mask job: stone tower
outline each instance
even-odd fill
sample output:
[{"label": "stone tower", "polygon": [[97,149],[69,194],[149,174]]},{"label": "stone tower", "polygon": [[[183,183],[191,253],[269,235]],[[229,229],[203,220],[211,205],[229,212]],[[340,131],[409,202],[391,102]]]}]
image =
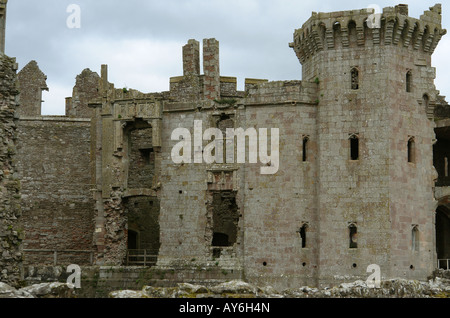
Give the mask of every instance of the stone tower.
[{"label": "stone tower", "polygon": [[407,4],[385,8],[379,16],[365,9],[330,13],[313,13],[310,19],[294,33],[294,42],[290,44],[301,62],[304,81],[314,81],[319,85],[317,116],[317,151],[316,164],[318,168],[317,199],[319,226],[317,241],[320,247],[317,255],[319,283],[347,275],[367,277],[366,269],[369,264],[379,264],[382,277],[398,277],[423,279],[433,271],[436,257],[435,252],[433,180],[434,176],[433,158],[434,124],[432,120],[433,106],[439,94],[434,85],[435,70],[431,65],[431,57],[442,36],[447,32],[441,28],[441,7],[438,3],[418,19],[409,17]]},{"label": "stone tower", "polygon": [[0,51],[1,53],[5,53],[5,41],[6,21],[6,14],[7,0],[1,0],[0,3]]}]

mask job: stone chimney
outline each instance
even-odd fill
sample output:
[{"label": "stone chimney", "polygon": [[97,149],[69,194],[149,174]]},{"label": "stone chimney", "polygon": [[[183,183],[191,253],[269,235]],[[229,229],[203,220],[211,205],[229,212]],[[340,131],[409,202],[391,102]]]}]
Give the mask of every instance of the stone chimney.
[{"label": "stone chimney", "polygon": [[213,38],[209,39],[203,39],[203,60],[204,82],[204,97],[212,100],[220,98],[220,78],[219,55],[219,43],[216,39]]}]

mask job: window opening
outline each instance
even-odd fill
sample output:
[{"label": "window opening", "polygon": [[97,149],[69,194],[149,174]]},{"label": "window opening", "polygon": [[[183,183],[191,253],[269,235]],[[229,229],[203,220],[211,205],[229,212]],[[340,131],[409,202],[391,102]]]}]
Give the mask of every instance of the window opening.
[{"label": "window opening", "polygon": [[302,150],[302,158],[303,162],[306,162],[308,159],[308,149],[309,139],[306,135],[303,139]]},{"label": "window opening", "polygon": [[410,163],[414,163],[415,161],[415,144],[414,137],[411,137],[408,141],[407,148],[408,162]]},{"label": "window opening", "polygon": [[354,90],[358,90],[359,88],[359,72],[357,68],[353,68],[351,71],[351,88]]},{"label": "window opening", "polygon": [[357,248],[357,227],[353,224],[352,223],[349,227],[349,248]]},{"label": "window opening", "polygon": [[359,139],[357,135],[353,135],[349,138],[350,148],[350,159],[356,161],[354,160],[359,160]]},{"label": "window opening", "polygon": [[307,224],[303,224],[299,231],[299,232],[301,239],[302,248],[306,248],[306,235],[308,226]]},{"label": "window opening", "polygon": [[412,76],[411,70],[410,72],[409,70],[406,74],[406,92],[411,92]]}]

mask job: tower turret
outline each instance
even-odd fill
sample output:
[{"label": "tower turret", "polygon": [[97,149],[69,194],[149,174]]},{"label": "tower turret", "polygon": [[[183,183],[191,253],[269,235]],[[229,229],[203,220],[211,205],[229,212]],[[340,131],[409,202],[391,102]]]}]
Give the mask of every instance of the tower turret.
[{"label": "tower turret", "polygon": [[318,256],[320,281],[330,281],[335,277],[353,272],[356,276],[367,277],[366,269],[369,264],[380,265],[382,277],[424,278],[432,272],[435,262],[434,233],[433,164],[432,160],[434,135],[433,106],[439,95],[434,85],[435,70],[431,65],[431,57],[446,30],[441,27],[441,5],[437,4],[424,13],[419,19],[409,17],[407,4],[386,8],[379,14],[367,9],[326,13],[313,13],[311,18],[294,33],[294,42],[290,44],[302,65],[303,81],[318,82],[319,100],[317,111],[318,146],[317,165],[319,173],[317,186],[318,200],[320,250]]}]

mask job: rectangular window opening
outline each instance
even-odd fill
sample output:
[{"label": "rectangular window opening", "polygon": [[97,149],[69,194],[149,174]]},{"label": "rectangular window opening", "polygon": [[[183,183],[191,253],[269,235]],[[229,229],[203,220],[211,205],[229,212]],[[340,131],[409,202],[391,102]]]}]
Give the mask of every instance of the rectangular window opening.
[{"label": "rectangular window opening", "polygon": [[306,248],[306,238],[307,226],[306,224],[301,227],[299,232],[301,239],[302,248]]},{"label": "rectangular window opening", "polygon": [[410,163],[415,163],[415,143],[414,138],[410,138],[408,141],[407,151],[408,161]]},{"label": "rectangular window opening", "polygon": [[349,139],[350,141],[350,160],[357,161],[355,160],[359,160],[359,140],[357,136],[353,136]]},{"label": "rectangular window opening", "polygon": [[308,160],[308,147],[309,139],[308,137],[304,137],[303,139],[302,152],[302,160],[303,162],[307,162]]},{"label": "rectangular window opening", "polygon": [[349,240],[350,240],[349,244],[349,248],[357,248],[357,227],[355,225],[351,225],[349,228]]}]

